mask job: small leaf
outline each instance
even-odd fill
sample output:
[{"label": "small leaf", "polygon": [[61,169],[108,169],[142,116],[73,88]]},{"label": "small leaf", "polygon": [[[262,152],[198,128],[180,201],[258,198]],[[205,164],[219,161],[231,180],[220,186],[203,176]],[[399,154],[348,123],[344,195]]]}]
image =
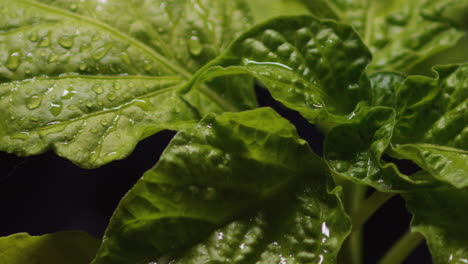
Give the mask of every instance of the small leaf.
[{"label": "small leaf", "polygon": [[0,263],[17,264],[31,263],[40,264],[62,263],[77,264],[85,264],[90,262],[96,254],[100,242],[96,239],[85,233],[76,231],[69,231],[39,236],[31,236],[25,233],[20,233],[0,238]]},{"label": "small leaf", "polygon": [[432,255],[433,264],[455,264],[468,262],[468,234],[467,230],[468,222],[466,215],[468,211],[468,205],[466,202],[468,198],[468,189],[455,189],[432,190],[427,190],[409,193],[402,196],[406,199],[408,209],[413,213],[413,219],[411,225],[411,230],[422,233],[425,237]]},{"label": "small leaf", "polygon": [[93,263],[146,263],[163,259],[177,263],[243,263],[247,260],[260,263],[269,263],[284,256],[292,261],[317,262],[322,258],[333,263],[340,245],[349,231],[350,226],[336,192],[328,193],[326,188],[332,184],[319,157],[313,154],[307,144],[299,138],[293,126],[268,107],[255,110],[238,113],[227,113],[220,116],[209,115],[195,128],[182,130],[173,139],[155,167],[146,173],[120,203],[105,234],[102,247]]},{"label": "small leaf", "polygon": [[[467,77],[468,64],[436,67],[438,77],[434,79],[420,76],[410,76],[400,85],[396,89],[396,95],[387,97],[395,99],[396,116],[389,116],[393,112],[389,107],[386,111],[388,117],[384,118],[376,113],[384,111],[378,108],[363,110],[362,119],[357,119],[354,124],[347,124],[338,126],[330,132],[325,142],[325,157],[332,170],[337,174],[349,179],[370,185],[382,191],[407,191],[416,188],[426,188],[433,185],[438,181],[446,183],[458,188],[464,188],[468,186],[468,179],[466,175],[468,168],[468,145],[466,116],[468,103],[468,94]],[[384,162],[381,158],[384,153],[398,159],[411,160],[428,173],[419,173],[409,176],[400,173],[396,165]],[[383,82],[372,82],[376,85],[384,85],[384,87],[372,89],[380,91],[390,91]]]}]

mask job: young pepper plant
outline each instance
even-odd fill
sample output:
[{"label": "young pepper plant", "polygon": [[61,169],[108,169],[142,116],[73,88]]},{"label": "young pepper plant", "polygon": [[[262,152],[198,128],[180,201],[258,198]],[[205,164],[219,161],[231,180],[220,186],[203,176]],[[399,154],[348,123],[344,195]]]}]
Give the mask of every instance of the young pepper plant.
[{"label": "young pepper plant", "polygon": [[[84,168],[94,168],[129,155],[139,141],[166,128],[178,131],[154,168],[145,173],[119,204],[100,243],[84,234],[73,232],[52,234],[36,237],[20,234],[0,238],[0,260],[10,263],[67,261],[77,263],[362,263],[360,227],[372,213],[391,196],[401,193],[414,216],[409,232],[382,258],[381,263],[400,263],[425,237],[435,263],[468,263],[468,203],[468,116],[468,52],[463,51],[452,64],[434,67],[435,77],[411,75],[433,55],[449,49],[466,39],[467,1],[397,1],[305,1],[254,1],[194,0],[153,1],[91,0],[84,4],[78,0],[1,0],[4,17],[0,16],[0,149],[17,155],[36,155],[50,149]],[[325,136],[323,157],[318,157],[298,135],[293,125],[269,108],[257,108],[253,87],[255,79],[281,104],[300,113],[307,121],[319,127]],[[409,176],[383,156],[414,161],[422,170]],[[362,200],[367,186],[377,190],[368,200]],[[60,251],[61,242],[76,250]]]}]

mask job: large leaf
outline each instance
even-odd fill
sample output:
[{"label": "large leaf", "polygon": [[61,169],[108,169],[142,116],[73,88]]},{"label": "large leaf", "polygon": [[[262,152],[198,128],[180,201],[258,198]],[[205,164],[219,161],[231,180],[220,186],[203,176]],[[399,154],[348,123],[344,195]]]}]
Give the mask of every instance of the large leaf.
[{"label": "large leaf", "polygon": [[[468,83],[467,78],[468,64],[436,67],[438,75],[435,79],[419,76],[412,76],[406,79],[402,85],[397,86],[395,95],[388,98],[397,98],[388,104],[395,104],[396,114],[390,115],[394,111],[390,108],[386,108],[386,116],[378,115],[378,110],[374,109],[369,110],[365,117],[352,124],[340,125],[330,132],[325,144],[325,155],[328,162],[334,172],[344,177],[368,184],[385,191],[394,190],[412,190],[417,184],[425,188],[429,184],[434,184],[436,180],[444,182],[458,188],[464,188],[468,186],[468,137],[467,131],[468,117]],[[418,173],[410,177],[399,172],[398,168],[392,163],[385,163],[381,158],[385,152],[395,158],[412,160],[429,174]],[[392,91],[385,88],[372,88],[375,90]],[[385,82],[372,82],[376,85],[385,85]]]},{"label": "large leaf", "polygon": [[299,112],[311,122],[319,125],[326,131],[338,123],[348,122],[348,115],[353,116],[352,112],[361,101],[369,101],[369,82],[363,71],[371,59],[371,55],[354,30],[349,26],[329,20],[320,20],[311,16],[294,16],[274,19],[259,25],[253,28],[237,38],[225,53],[207,66],[207,70],[200,73],[200,77],[196,81],[200,83],[215,77],[231,74],[247,73],[259,79],[270,92],[274,98],[290,108]]},{"label": "large leaf", "polygon": [[249,16],[242,1],[199,1],[195,6],[189,1],[126,1],[120,0],[98,1],[87,1],[85,6],[81,1],[56,1],[0,0],[4,14],[0,18],[0,113],[0,149],[22,155],[38,154],[52,147],[59,154],[84,167],[96,167],[113,160],[123,158],[130,153],[138,141],[163,129],[179,129],[198,121],[200,117],[208,112],[221,112],[251,108],[255,106],[251,79],[239,76],[221,79],[189,94],[182,99],[177,94],[177,88],[191,77],[196,70],[215,57],[235,37],[235,33],[248,26]]},{"label": "large leaf", "polygon": [[38,264],[67,263],[72,264],[87,264],[93,259],[98,249],[100,242],[95,238],[85,233],[74,231],[69,231],[37,236],[31,236],[25,233],[20,233],[0,238],[0,263],[19,264],[31,263]]},{"label": "large leaf", "polygon": [[305,141],[299,139],[293,126],[268,107],[240,113],[229,113],[219,116],[209,115],[197,127],[180,131],[174,138],[155,167],[146,173],[121,201],[112,218],[103,240],[103,244],[94,263],[147,263],[151,261],[165,261],[175,263],[272,263],[284,259],[294,263],[317,262],[321,259],[328,263],[333,262],[340,246],[349,231],[350,226],[336,191],[330,194],[326,188],[332,183],[319,157],[313,154]]},{"label": "large leaf", "polygon": [[[459,27],[461,23],[466,23],[466,14],[468,10],[467,1],[451,0],[415,0],[411,1],[399,0],[333,0],[329,1],[319,0],[311,1],[303,0],[304,3],[312,2],[315,4],[309,4],[309,8],[313,14],[324,14],[328,17],[341,20],[351,24],[355,27],[374,54],[374,61],[369,70],[394,70],[408,72],[417,64],[435,54],[454,46],[467,33]],[[457,11],[460,15],[456,16],[453,11]],[[316,6],[323,7],[317,10]]]},{"label": "large leaf", "polygon": [[468,218],[466,217],[468,210],[468,189],[465,188],[460,190],[450,189],[431,191],[427,190],[413,193],[405,194],[404,197],[407,202],[407,206],[414,216],[411,224],[412,230],[422,233],[425,237],[432,255],[434,264],[459,264],[468,263]]}]

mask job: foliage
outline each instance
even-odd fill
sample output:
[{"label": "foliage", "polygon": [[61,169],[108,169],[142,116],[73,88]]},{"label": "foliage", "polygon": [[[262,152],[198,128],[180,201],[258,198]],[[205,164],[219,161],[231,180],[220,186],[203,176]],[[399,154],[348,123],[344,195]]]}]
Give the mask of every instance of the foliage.
[{"label": "foliage", "polygon": [[[78,0],[0,0],[0,150],[23,156],[40,154],[50,149],[83,168],[94,168],[127,157],[139,141],[162,130],[174,130],[178,132],[153,168],[147,171],[120,202],[100,243],[80,232],[64,232],[37,237],[21,234],[0,238],[0,261],[7,263],[63,263],[64,258],[80,263],[187,263],[360,263],[359,245],[356,252],[341,250],[343,243],[355,243],[352,232],[359,232],[362,221],[383,203],[384,199],[365,210],[369,200],[345,199],[364,186],[376,189],[375,196],[401,194],[414,217],[410,228],[413,236],[424,235],[435,263],[468,263],[467,195],[468,187],[468,98],[467,1],[333,0],[230,1],[226,0],[89,0],[85,4]],[[255,98],[254,79],[285,107],[296,111],[325,134],[323,158],[314,154],[306,142],[299,137],[293,125],[270,108],[259,108]],[[406,250],[417,246],[416,242],[405,249],[398,243],[392,253],[383,258],[382,263],[395,263],[405,258]],[[401,172],[397,160],[411,160],[421,168],[411,176]],[[434,66],[435,55],[450,57],[455,49],[457,56],[433,68],[432,77],[416,75]],[[348,209],[362,205],[362,210]]]}]

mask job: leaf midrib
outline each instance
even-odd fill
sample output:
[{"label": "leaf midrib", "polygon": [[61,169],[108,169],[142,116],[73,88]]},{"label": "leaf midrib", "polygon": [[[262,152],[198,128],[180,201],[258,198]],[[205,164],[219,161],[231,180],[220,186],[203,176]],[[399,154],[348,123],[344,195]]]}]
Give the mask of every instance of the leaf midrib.
[{"label": "leaf midrib", "polygon": [[157,52],[138,40],[112,27],[107,24],[100,21],[92,18],[67,11],[62,9],[51,7],[47,5],[28,0],[16,0],[22,2],[27,5],[31,5],[36,7],[47,11],[56,13],[63,16],[71,18],[75,20],[84,21],[109,32],[121,38],[126,39],[131,43],[141,49],[148,53],[151,57],[165,66],[173,72],[181,75],[186,79],[190,79],[193,75],[185,69],[175,64],[168,60],[162,55]]}]

